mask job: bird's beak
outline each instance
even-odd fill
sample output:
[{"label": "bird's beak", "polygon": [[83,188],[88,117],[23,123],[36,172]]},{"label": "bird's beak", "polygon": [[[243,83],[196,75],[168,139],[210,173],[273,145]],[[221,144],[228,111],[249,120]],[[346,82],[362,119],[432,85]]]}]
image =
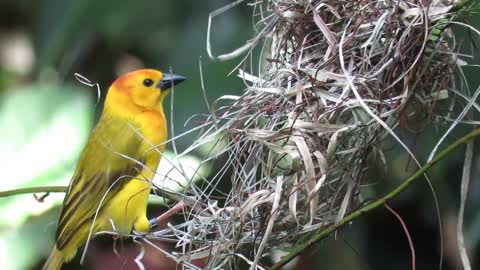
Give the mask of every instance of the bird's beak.
[{"label": "bird's beak", "polygon": [[180,83],[186,79],[186,77],[180,75],[168,73],[163,73],[163,79],[155,86],[161,90],[165,90],[170,88],[174,85],[176,85]]}]

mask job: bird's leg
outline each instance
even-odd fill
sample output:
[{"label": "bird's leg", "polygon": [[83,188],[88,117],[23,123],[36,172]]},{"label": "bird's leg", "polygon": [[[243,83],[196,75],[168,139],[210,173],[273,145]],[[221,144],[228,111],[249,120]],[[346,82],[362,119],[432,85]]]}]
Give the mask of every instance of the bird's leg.
[{"label": "bird's leg", "polygon": [[159,224],[166,220],[173,215],[184,209],[186,207],[186,203],[184,201],[180,201],[170,209],[161,215],[156,218],[150,220],[150,225],[151,229],[153,229],[157,227],[158,225]]}]

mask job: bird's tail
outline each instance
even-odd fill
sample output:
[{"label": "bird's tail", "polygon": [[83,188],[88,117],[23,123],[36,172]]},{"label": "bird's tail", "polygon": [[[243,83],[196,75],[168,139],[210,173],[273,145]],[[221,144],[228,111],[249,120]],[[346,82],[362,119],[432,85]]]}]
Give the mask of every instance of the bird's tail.
[{"label": "bird's tail", "polygon": [[42,270],[60,270],[64,262],[64,256],[63,256],[61,251],[56,248],[58,247],[55,246],[52,251],[49,257],[43,267]]}]

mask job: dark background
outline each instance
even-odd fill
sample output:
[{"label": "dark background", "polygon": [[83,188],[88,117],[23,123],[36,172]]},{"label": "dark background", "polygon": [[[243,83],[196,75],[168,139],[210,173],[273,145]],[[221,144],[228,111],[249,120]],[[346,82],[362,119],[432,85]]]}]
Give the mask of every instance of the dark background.
[{"label": "dark background", "polygon": [[[110,83],[118,76],[126,71],[143,67],[171,70],[189,78],[174,94],[174,117],[175,133],[179,134],[195,126],[194,120],[184,125],[190,115],[208,112],[201,90],[199,64],[201,59],[207,96],[210,102],[224,94],[239,94],[245,86],[235,73],[228,75],[241,59],[221,63],[211,61],[205,53],[208,13],[231,2],[226,0],[192,1],[183,0],[169,1],[141,0],[137,1],[55,0],[0,0],[0,135],[0,190],[43,185],[67,185],[78,155],[101,108],[102,100],[96,105],[97,96],[96,89],[87,87],[76,81],[73,74],[78,73],[101,85],[102,97]],[[443,255],[443,269],[460,269],[455,235],[463,158],[463,148],[455,152],[429,172],[434,191],[421,179],[388,204],[402,217],[412,237],[416,253],[417,269],[439,269],[440,254]],[[410,269],[411,258],[409,245],[399,221],[383,207],[360,218],[308,251],[292,264],[293,269]],[[0,198],[0,260],[2,269],[38,269],[50,251],[62,194],[53,194],[40,204],[30,195]],[[243,4],[213,20],[213,52],[217,54],[228,52],[240,46],[252,36],[251,9]],[[373,184],[360,198],[366,201],[377,198],[395,187],[415,170],[405,153],[391,141],[386,141],[385,146],[388,162],[388,168],[377,168],[368,181]],[[465,236],[474,268],[478,265],[478,245],[480,237],[480,216],[477,210],[480,199],[480,186],[478,180],[478,162],[475,158],[465,221]],[[423,161],[445,129],[411,122],[408,127],[397,132]],[[98,240],[88,260],[89,269],[119,268],[127,257],[134,256],[128,247],[133,247],[133,243],[125,243],[124,259],[112,255],[110,239]],[[148,260],[149,269],[175,269],[158,253],[150,252]],[[478,86],[478,68],[464,68],[473,90]],[[195,139],[194,135],[183,137],[176,142],[180,150],[184,149]],[[471,128],[463,125],[449,137],[450,142]],[[456,30],[460,39],[470,39],[460,28]],[[470,53],[476,49],[465,42],[465,51]],[[122,269],[137,269],[135,265],[128,263]],[[170,102],[166,103],[166,112],[170,116]],[[440,231],[443,238],[443,251],[440,245]],[[64,269],[75,269],[74,263]],[[440,217],[435,213],[438,204]],[[477,18],[470,18],[474,24]]]}]

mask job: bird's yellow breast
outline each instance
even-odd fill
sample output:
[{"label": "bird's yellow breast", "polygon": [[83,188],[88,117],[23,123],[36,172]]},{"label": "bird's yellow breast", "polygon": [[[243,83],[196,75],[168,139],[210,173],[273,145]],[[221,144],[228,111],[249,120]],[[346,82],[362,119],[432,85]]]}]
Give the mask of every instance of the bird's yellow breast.
[{"label": "bird's yellow breast", "polygon": [[108,224],[105,230],[114,230],[123,233],[129,233],[133,227],[136,231],[143,232],[148,232],[149,228],[148,220],[146,217],[146,207],[151,187],[150,182],[141,179],[142,175],[138,175],[136,179],[130,180],[111,200],[106,206],[102,216],[104,220],[100,220],[100,224]]},{"label": "bird's yellow breast", "polygon": [[141,155],[145,157],[145,163],[140,173],[129,181],[108,204],[105,210],[105,217],[111,219],[110,223],[113,221],[116,227],[115,229],[123,233],[127,233],[131,231],[133,226],[136,231],[145,232],[149,231],[149,224],[146,215],[146,208],[151,188],[151,181],[154,177],[162,154],[165,148],[164,144],[167,138],[167,130],[165,118],[163,112],[153,111],[149,111],[138,115],[135,119],[135,123],[138,128],[139,135],[144,137],[140,149]]}]

